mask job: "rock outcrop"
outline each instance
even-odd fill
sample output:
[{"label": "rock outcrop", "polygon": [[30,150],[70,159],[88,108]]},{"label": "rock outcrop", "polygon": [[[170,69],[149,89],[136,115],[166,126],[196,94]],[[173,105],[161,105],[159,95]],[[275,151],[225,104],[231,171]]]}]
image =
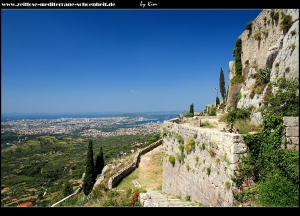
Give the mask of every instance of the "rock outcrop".
[{"label": "rock outcrop", "polygon": [[[241,87],[237,95],[237,90],[236,85],[230,85],[227,102],[227,107],[233,106],[236,102],[238,108],[245,108],[252,106],[257,109],[263,104],[263,97],[266,91],[266,87],[261,91],[255,91],[255,83],[257,79],[257,74],[259,69],[270,68],[270,81],[274,81],[279,77],[284,76],[287,78],[292,79],[299,76],[299,9],[264,9],[252,23],[252,27],[251,34],[249,34],[249,30],[245,30],[239,37],[242,41],[242,54],[241,56],[244,82],[240,83]],[[290,28],[286,29],[282,29],[281,23],[285,15],[286,16],[290,17],[292,22]],[[261,114],[254,111],[251,117],[251,121],[256,124],[261,124],[262,122]],[[235,64],[232,60],[229,64],[230,75],[229,76],[229,84],[235,75]],[[271,16],[275,13],[279,13],[279,17],[277,21]],[[237,102],[238,96],[239,93],[242,97]]]}]

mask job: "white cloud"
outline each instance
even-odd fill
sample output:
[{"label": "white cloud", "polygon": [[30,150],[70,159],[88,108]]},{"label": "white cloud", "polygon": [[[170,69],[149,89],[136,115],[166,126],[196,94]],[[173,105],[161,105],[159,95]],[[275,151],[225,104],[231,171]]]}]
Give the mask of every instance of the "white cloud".
[{"label": "white cloud", "polygon": [[136,92],[134,93],[138,92],[142,92],[140,91],[131,90],[131,92]]}]

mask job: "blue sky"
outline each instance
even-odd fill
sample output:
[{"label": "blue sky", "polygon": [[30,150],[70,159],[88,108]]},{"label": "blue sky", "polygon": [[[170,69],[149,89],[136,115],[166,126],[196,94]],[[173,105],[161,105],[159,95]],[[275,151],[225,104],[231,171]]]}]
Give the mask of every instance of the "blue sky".
[{"label": "blue sky", "polygon": [[[232,55],[236,40],[243,32],[247,23],[254,20],[262,10],[258,9],[228,9],[224,10],[192,9],[131,9],[94,10],[82,9],[53,9],[15,10],[1,10],[2,63],[1,74],[1,113],[8,113],[18,112],[22,113],[99,112],[143,112],[166,111],[187,111],[193,102],[195,111],[203,111],[206,104],[214,103],[217,95],[215,87],[219,88],[219,76],[221,67],[224,73],[226,89],[228,84],[228,78],[229,62],[235,60]],[[219,91],[218,96],[222,98]]]}]

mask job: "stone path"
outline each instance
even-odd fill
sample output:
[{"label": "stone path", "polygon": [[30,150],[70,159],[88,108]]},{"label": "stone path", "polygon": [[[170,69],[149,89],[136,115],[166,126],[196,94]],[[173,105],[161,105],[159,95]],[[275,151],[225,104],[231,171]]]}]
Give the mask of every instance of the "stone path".
[{"label": "stone path", "polygon": [[[147,190],[147,194],[149,194],[151,198],[154,202],[158,202],[158,204],[159,206],[156,207],[198,207],[201,206],[197,203],[189,201],[185,201],[184,199],[180,199],[174,196],[163,193],[159,190]],[[148,207],[152,207],[154,206],[150,206]]]}]

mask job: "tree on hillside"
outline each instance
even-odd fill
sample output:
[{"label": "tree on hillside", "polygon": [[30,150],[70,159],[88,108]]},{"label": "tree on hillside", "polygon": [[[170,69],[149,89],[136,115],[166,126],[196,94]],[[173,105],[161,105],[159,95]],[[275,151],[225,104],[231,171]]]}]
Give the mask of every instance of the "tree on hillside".
[{"label": "tree on hillside", "polygon": [[85,195],[87,195],[92,191],[95,181],[94,166],[93,151],[93,147],[92,140],[89,140],[88,148],[87,153],[86,164],[85,175],[83,181],[83,186],[82,184],[83,190]]},{"label": "tree on hillside", "polygon": [[189,112],[192,117],[194,116],[194,107],[193,102],[190,106],[190,111]]},{"label": "tree on hillside", "polygon": [[220,103],[220,101],[218,97],[216,97],[216,105],[217,107]]},{"label": "tree on hillside", "polygon": [[96,175],[101,174],[104,167],[104,160],[102,146],[101,144],[100,149],[100,150],[96,158],[95,171],[95,176],[98,176]]},{"label": "tree on hillside", "polygon": [[72,194],[73,193],[73,189],[71,183],[67,180],[66,180],[64,185],[63,192],[64,197],[66,197]]},{"label": "tree on hillside", "polygon": [[219,87],[222,98],[225,103],[226,95],[225,82],[224,78],[224,74],[222,68],[221,68],[220,72],[219,83]]}]

